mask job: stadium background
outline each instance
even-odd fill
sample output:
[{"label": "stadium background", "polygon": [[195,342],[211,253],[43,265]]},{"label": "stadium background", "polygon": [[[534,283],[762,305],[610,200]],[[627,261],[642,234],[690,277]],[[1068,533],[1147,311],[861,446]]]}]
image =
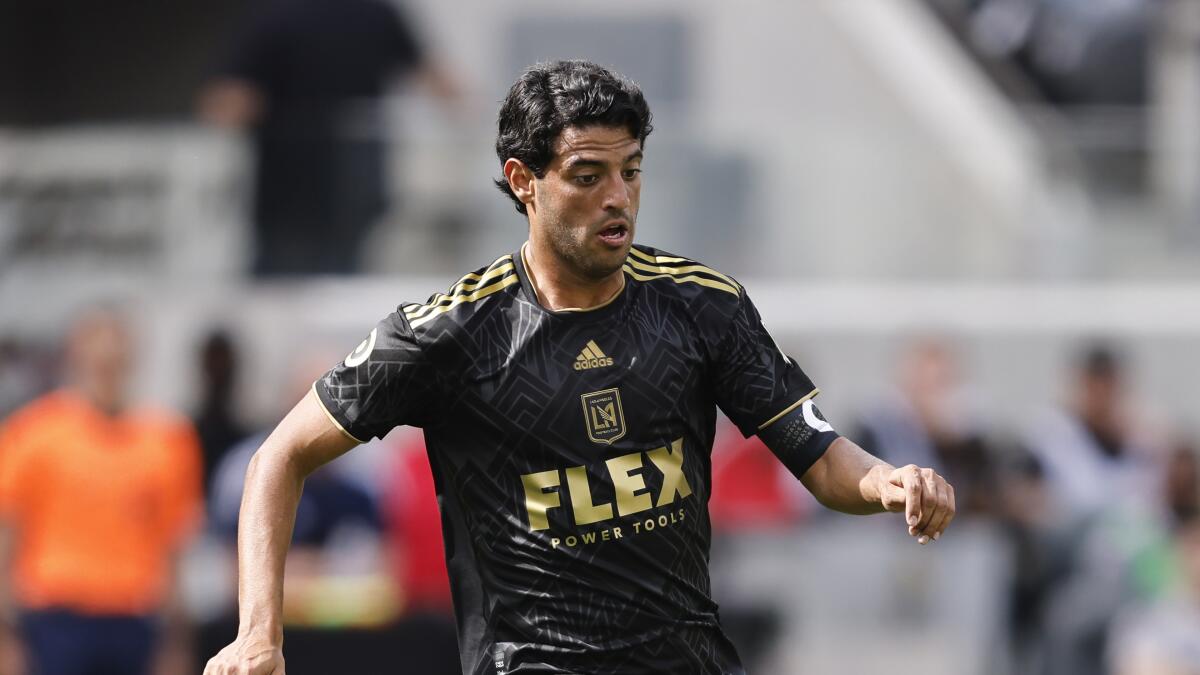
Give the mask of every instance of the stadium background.
[{"label": "stadium background", "polygon": [[[654,110],[638,239],[734,274],[747,287],[777,339],[822,387],[822,410],[842,432],[854,429],[906,385],[915,344],[944,343],[959,367],[937,393],[986,441],[991,506],[959,518],[947,538],[930,549],[913,546],[892,518],[856,519],[822,513],[791,486],[758,504],[733,470],[712,562],[716,592],[752,644],[755,673],[1033,673],[1073,649],[1116,655],[1117,634],[1146,606],[1181,593],[1171,551],[1170,480],[1198,489],[1194,463],[1172,461],[1173,452],[1196,453],[1200,322],[1200,8],[1188,0],[816,0],[800,3],[671,0],[595,5],[533,1],[408,2],[404,7],[422,42],[459,85],[450,109],[415,86],[398,85],[379,103],[392,207],[374,223],[356,275],[256,279],[252,275],[251,148],[246,135],[199,122],[196,104],[252,7],[238,2],[37,3],[17,0],[0,10],[0,414],[54,386],[65,325],[88,302],[118,300],[132,312],[138,340],[136,396],[194,413],[203,391],[198,352],[212,330],[225,331],[239,357],[233,409],[244,429],[267,428],[294,399],[295,379],[351,350],[368,328],[401,300],[419,300],[523,241],[525,224],[489,183],[499,170],[492,150],[496,104],[521,67],[538,60],[582,57],[612,66],[641,83]],[[1053,471],[1027,457],[1057,451],[1043,420],[1070,405],[1079,355],[1099,343],[1114,349],[1126,368],[1125,408],[1157,483],[1146,495],[1151,512],[1096,512],[1096,533],[1059,575],[1042,578],[1037,616],[1014,614],[1014,587],[1025,578],[1019,502],[1047,497],[1046,522],[1068,518]],[[328,546],[323,588],[336,599],[296,620],[309,628],[287,642],[299,654],[306,639],[389,655],[372,672],[403,672],[403,657],[371,636],[403,611],[404,590],[389,573],[387,532],[350,530]],[[212,525],[191,546],[183,581],[200,652],[233,602],[227,536]],[[380,481],[413,435],[402,429],[377,447],[354,452],[342,472],[383,505],[399,487]],[[750,466],[743,483],[773,475],[733,439],[715,451]],[[1057,673],[1091,673],[1095,662],[1066,656]],[[393,604],[356,606],[384,586]]]}]

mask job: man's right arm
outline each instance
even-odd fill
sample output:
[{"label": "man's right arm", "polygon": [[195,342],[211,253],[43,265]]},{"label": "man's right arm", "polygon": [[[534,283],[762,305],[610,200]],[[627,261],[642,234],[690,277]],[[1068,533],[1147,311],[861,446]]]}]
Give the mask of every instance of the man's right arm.
[{"label": "man's right arm", "polygon": [[239,518],[238,537],[239,579],[238,583],[239,627],[236,639],[208,662],[203,675],[284,675],[282,615],[284,565],[304,480],[317,468],[350,450],[357,443],[330,418],[314,392],[310,391],[288,414],[257,451],[248,466]]}]

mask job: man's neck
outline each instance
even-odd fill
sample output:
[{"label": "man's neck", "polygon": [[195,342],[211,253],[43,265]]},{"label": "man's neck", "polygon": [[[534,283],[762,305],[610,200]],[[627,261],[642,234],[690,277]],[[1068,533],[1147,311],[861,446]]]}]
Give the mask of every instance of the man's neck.
[{"label": "man's neck", "polygon": [[104,386],[81,379],[74,382],[74,389],[80,396],[98,410],[109,416],[118,416],[123,412],[126,406],[125,397],[119,388]]},{"label": "man's neck", "polygon": [[545,308],[556,311],[584,310],[597,308],[608,303],[622,291],[625,281],[623,272],[619,269],[603,280],[586,279],[574,274],[562,264],[555,261],[552,253],[537,246],[532,239],[522,246],[521,253],[525,269],[538,300]]}]

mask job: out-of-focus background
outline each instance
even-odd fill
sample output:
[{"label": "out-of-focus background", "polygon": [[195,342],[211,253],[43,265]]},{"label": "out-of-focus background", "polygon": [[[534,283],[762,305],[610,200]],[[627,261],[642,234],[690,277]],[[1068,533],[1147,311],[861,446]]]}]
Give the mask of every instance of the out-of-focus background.
[{"label": "out-of-focus background", "polygon": [[[497,104],[522,68],[540,59],[585,58],[609,65],[642,84],[656,119],[647,147],[639,241],[697,259],[740,278],[780,343],[822,388],[821,409],[838,429],[893,463],[932,465],[957,485],[959,516],[945,538],[929,547],[914,546],[895,517],[855,518],[821,510],[763,447],[726,428],[714,450],[712,578],[724,621],[754,674],[883,672],[934,675],[1200,674],[1200,4],[1194,0],[652,0],[604,5],[542,1],[316,0],[59,3],[16,0],[0,4],[0,418],[0,505],[8,524],[0,672],[20,673],[32,653],[77,653],[129,673],[142,654],[164,674],[192,673],[236,631],[233,543],[242,474],[257,443],[313,380],[399,302],[420,300],[523,242],[526,224],[490,183],[500,170],[492,149]],[[453,673],[456,661],[431,478],[418,431],[402,428],[327,467],[309,482],[288,566],[288,673]],[[143,616],[100,645],[77,619],[98,613]],[[107,507],[131,499],[144,523]]]}]

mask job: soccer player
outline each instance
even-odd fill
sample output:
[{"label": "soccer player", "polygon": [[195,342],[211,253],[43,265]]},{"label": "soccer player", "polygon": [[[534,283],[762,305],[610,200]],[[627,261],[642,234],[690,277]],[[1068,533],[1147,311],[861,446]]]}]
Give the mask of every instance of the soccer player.
[{"label": "soccer player", "polygon": [[739,282],[702,264],[633,243],[641,188],[641,165],[652,118],[637,86],[592,63],[569,61],[532,66],[512,86],[499,114],[497,150],[504,174],[498,185],[529,220],[529,239],[521,248],[468,275],[424,303],[406,303],[381,321],[349,356],[321,379],[264,443],[248,470],[239,532],[240,628],[237,639],[210,661],[206,675],[283,673],[281,607],[283,562],[298,496],[307,473],[363,441],[404,423],[424,428],[439,496],[464,674],[468,675],[534,673],[743,673],[738,657],[719,624],[708,576],[710,455],[718,406],[747,435],[756,434],[825,506],[850,513],[904,511],[909,533],[923,543],[939,538],[954,514],[953,489],[930,468],[891,467],[837,434],[812,403],[818,390],[795,362],[779,350]]}]

